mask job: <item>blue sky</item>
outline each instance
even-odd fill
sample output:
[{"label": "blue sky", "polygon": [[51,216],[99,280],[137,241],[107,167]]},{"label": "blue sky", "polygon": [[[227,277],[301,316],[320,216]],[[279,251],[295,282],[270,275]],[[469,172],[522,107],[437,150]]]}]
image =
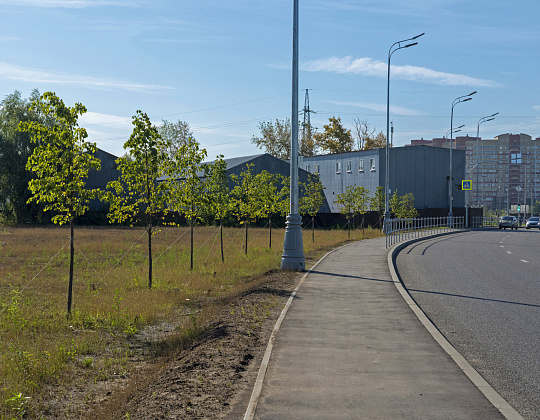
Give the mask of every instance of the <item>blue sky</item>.
[{"label": "blue sky", "polygon": [[[18,89],[27,98],[33,89],[56,92],[69,106],[81,101],[89,111],[80,121],[98,147],[117,155],[123,154],[123,145],[132,131],[131,118],[140,108],[158,125],[162,119],[187,121],[211,159],[220,153],[230,157],[259,153],[250,138],[258,133],[259,122],[285,118],[291,115],[292,0],[0,0],[1,23],[0,92],[3,97]],[[304,89],[309,89],[313,125],[320,129],[332,115],[340,116],[345,126],[352,129],[353,118],[365,119],[379,130],[386,131],[386,61],[390,44],[425,32],[418,45],[395,53],[392,57],[391,99],[391,120],[395,126],[394,143],[397,147],[409,143],[411,139],[441,137],[449,130],[451,105],[454,98],[478,90],[473,100],[454,107],[454,126],[465,125],[460,134],[475,136],[479,118],[499,111],[498,119],[481,125],[480,137],[490,138],[506,132],[525,133],[540,138],[540,3],[536,0],[501,1],[467,0],[375,0],[358,1],[300,0],[300,108],[304,102]]]}]

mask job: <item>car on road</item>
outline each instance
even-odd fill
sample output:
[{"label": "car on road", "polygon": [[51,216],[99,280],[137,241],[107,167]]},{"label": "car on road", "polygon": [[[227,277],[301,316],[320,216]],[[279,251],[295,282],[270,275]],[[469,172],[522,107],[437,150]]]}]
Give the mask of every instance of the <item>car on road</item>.
[{"label": "car on road", "polygon": [[508,226],[511,230],[512,229],[518,230],[518,225],[517,218],[514,216],[502,216],[499,221],[499,229],[506,229]]},{"label": "car on road", "polygon": [[532,216],[527,221],[526,225],[526,229],[535,228],[540,228],[540,217]]}]

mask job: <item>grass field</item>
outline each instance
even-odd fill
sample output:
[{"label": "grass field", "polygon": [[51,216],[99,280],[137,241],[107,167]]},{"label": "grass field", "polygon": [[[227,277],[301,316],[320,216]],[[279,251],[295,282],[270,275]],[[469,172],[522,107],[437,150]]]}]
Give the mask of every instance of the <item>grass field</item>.
[{"label": "grass field", "polygon": [[[75,228],[75,267],[72,316],[66,317],[69,267],[69,228],[22,228],[0,227],[0,419],[8,419],[34,415],[42,410],[49,394],[77,383],[95,383],[119,375],[130,368],[130,337],[148,330],[159,330],[158,338],[148,350],[147,357],[159,357],[195,337],[201,326],[212,320],[212,316],[233,298],[256,284],[263,273],[280,268],[284,229],[273,229],[273,249],[268,249],[268,229],[255,228],[250,230],[247,256],[243,248],[244,229],[224,228],[225,263],[221,262],[219,229],[215,227],[196,227],[194,242],[195,255],[194,270],[190,270],[189,228],[164,228],[153,236],[153,288],[148,290],[147,235],[142,228]],[[347,231],[318,230],[313,243],[310,232],[304,232],[304,252],[311,255],[349,240]],[[364,238],[379,236],[380,232],[366,229]],[[351,240],[362,239],[362,230],[352,232]]]}]

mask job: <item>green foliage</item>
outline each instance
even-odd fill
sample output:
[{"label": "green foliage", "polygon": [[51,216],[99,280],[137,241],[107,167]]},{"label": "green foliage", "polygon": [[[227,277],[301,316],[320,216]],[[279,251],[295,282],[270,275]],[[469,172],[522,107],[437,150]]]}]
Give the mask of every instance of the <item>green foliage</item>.
[{"label": "green foliage", "polygon": [[88,209],[88,202],[99,195],[100,191],[96,189],[90,190],[85,188],[85,181],[91,169],[100,170],[100,161],[94,155],[97,149],[95,144],[86,142],[87,134],[86,130],[78,126],[78,117],[86,112],[86,108],[80,103],[76,103],[74,107],[67,107],[61,99],[51,92],[46,92],[39,100],[35,100],[30,109],[44,116],[47,121],[55,121],[52,125],[37,121],[23,121],[19,123],[19,129],[30,134],[32,142],[35,146],[32,153],[27,162],[26,168],[36,174],[36,178],[30,180],[29,187],[33,194],[27,202],[45,203],[45,211],[54,211],[52,222],[60,224],[71,223],[76,217],[84,214]]},{"label": "green foliage", "polygon": [[0,104],[0,212],[3,222],[19,223],[30,222],[38,222],[42,221],[43,206],[36,203],[26,203],[31,196],[28,186],[29,181],[36,176],[32,172],[26,169],[26,164],[35,147],[28,132],[18,130],[19,122],[30,121],[44,122],[45,118],[36,110],[31,110],[31,104],[41,100],[38,90],[33,90],[29,99],[22,99],[19,90],[7,96]]},{"label": "green foliage", "polygon": [[201,218],[210,203],[210,196],[207,190],[207,186],[205,181],[210,171],[209,165],[202,163],[207,154],[205,149],[200,149],[198,144],[193,138],[188,138],[179,148],[170,163],[167,173],[170,180],[169,184],[168,205],[169,209],[184,214],[186,218],[192,223]]},{"label": "green foliage", "polygon": [[536,201],[533,207],[532,206],[531,214],[536,215],[540,215],[540,201]]},{"label": "green foliage", "polygon": [[152,288],[152,236],[156,231],[156,227],[161,219],[168,211],[167,201],[171,188],[171,178],[165,176],[162,180],[158,179],[165,175],[165,171],[170,165],[166,164],[171,161],[166,152],[168,143],[162,139],[156,127],[152,125],[150,120],[146,113],[138,110],[132,121],[134,128],[130,137],[123,146],[127,154],[117,160],[118,168],[122,173],[119,180],[109,182],[107,198],[110,203],[110,208],[108,216],[111,222],[115,221],[121,223],[128,222],[132,224],[137,220],[143,224],[148,234],[148,258],[149,262],[148,287]]},{"label": "green foliage", "polygon": [[282,182],[284,177],[278,174],[272,174],[265,170],[255,176],[253,185],[254,189],[254,200],[258,203],[257,207],[256,216],[258,218],[267,218],[273,216],[271,215],[282,213],[283,209],[283,203],[287,198],[286,194],[288,193],[287,188],[282,185]]},{"label": "green foliage", "polygon": [[372,211],[376,211],[378,214],[378,219],[379,227],[382,228],[382,219],[384,214],[385,208],[385,195],[383,186],[377,186],[375,192],[374,197],[371,198],[370,206]]},{"label": "green foliage", "polygon": [[349,152],[354,150],[354,141],[350,130],[346,130],[342,125],[340,117],[333,116],[329,120],[329,124],[323,126],[324,132],[320,133],[316,133],[313,137],[317,146],[327,153],[340,153]]},{"label": "green foliage", "polygon": [[391,211],[396,218],[404,219],[409,218],[413,218],[418,217],[418,212],[414,206],[414,196],[412,193],[408,193],[402,196],[399,196],[399,193],[396,189],[389,201]]},{"label": "green foliage", "polygon": [[158,131],[162,139],[164,139],[166,146],[165,150],[171,159],[174,159],[182,145],[183,145],[194,140],[194,136],[187,122],[179,120],[173,123],[163,119],[162,125],[158,127]]},{"label": "green foliage", "polygon": [[134,129],[129,139],[124,145],[127,155],[116,160],[119,169],[122,173],[119,180],[109,182],[107,186],[108,192],[107,197],[111,204],[108,216],[110,220],[122,223],[127,222],[132,224],[140,220],[148,231],[153,232],[155,223],[167,210],[166,200],[169,189],[169,184],[166,180],[158,182],[159,178],[166,174],[163,163],[169,161],[165,152],[167,145],[161,138],[156,127],[152,125],[146,113],[139,110],[133,118]]},{"label": "green foliage", "polygon": [[324,190],[325,188],[317,175],[309,174],[307,183],[301,183],[302,193],[299,201],[300,213],[305,215],[309,215],[313,217],[318,213],[324,201]]},{"label": "green foliage", "polygon": [[222,223],[224,219],[230,215],[231,211],[230,196],[227,172],[226,173],[227,165],[222,155],[216,157],[216,159],[212,165],[209,165],[208,171],[209,173],[206,182],[206,186],[208,194],[211,198],[209,203],[208,212]]},{"label": "green foliage", "polygon": [[259,213],[257,198],[257,193],[255,181],[255,178],[252,172],[253,164],[247,164],[245,169],[239,175],[231,174],[231,178],[234,184],[235,184],[231,192],[231,197],[232,213],[240,223],[246,223],[250,221],[254,221],[257,217]]},{"label": "green foliage", "polygon": [[265,150],[265,152],[280,159],[286,160],[290,158],[291,127],[291,123],[289,117],[283,120],[276,119],[275,124],[272,122],[261,122],[259,125],[260,137],[253,136],[251,141],[258,147]]}]

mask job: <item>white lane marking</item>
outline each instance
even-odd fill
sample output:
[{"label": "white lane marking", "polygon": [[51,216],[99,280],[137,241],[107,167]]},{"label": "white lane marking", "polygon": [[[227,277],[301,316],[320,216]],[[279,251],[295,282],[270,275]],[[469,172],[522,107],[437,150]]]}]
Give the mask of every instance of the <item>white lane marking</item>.
[{"label": "white lane marking", "polygon": [[524,263],[530,263],[526,260],[521,259],[520,261]]},{"label": "white lane marking", "polygon": [[504,248],[504,245],[500,245],[501,248]]},{"label": "white lane marking", "polygon": [[511,254],[513,253],[509,251],[505,251],[509,254]]}]

